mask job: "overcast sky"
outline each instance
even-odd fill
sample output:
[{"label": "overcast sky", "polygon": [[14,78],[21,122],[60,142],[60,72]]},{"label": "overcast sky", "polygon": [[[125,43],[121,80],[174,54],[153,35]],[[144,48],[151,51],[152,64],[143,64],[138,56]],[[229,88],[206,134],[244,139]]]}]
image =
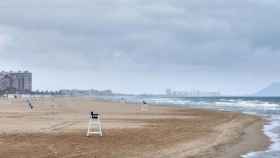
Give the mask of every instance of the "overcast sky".
[{"label": "overcast sky", "polygon": [[251,94],[274,81],[280,81],[280,22],[278,18],[280,14],[280,0],[274,0],[153,0],[47,0],[10,0],[0,2],[0,70],[28,70],[33,72],[34,79],[34,89],[48,89],[73,88],[87,89],[91,88],[102,89],[111,89],[116,92],[137,93],[157,93],[164,92],[166,88],[182,90],[198,89],[208,91],[220,91],[225,94]]}]

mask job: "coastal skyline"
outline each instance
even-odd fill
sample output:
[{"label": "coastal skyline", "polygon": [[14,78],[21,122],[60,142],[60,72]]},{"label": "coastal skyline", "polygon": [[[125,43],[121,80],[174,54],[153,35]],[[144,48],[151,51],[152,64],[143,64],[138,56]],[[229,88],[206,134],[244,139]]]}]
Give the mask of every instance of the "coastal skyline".
[{"label": "coastal skyline", "polygon": [[191,89],[198,89],[204,91],[218,91],[226,95],[241,95],[252,94],[274,82],[280,81],[280,76],[278,72],[280,55],[278,41],[280,36],[278,30],[280,23],[272,18],[279,14],[280,2],[271,0],[225,1],[220,0],[214,1],[189,1],[185,2],[177,1],[168,2],[161,0],[155,2],[134,0],[130,1],[119,0],[75,1],[70,2],[65,0],[55,1],[26,0],[26,1],[13,0],[0,3],[0,64],[1,70],[9,71],[28,70],[33,73],[33,89],[55,90],[60,89],[111,89],[116,92],[131,93],[163,93],[167,87],[180,90]]}]

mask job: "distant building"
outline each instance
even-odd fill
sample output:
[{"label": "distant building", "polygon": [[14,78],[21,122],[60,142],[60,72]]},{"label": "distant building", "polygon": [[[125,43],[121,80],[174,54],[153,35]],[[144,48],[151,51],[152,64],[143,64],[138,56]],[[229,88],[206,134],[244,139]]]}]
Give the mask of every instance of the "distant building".
[{"label": "distant building", "polygon": [[95,89],[87,90],[80,90],[74,89],[70,90],[68,89],[63,89],[65,90],[61,90],[60,89],[59,94],[67,96],[109,96],[113,95],[113,92],[110,90],[93,90]]},{"label": "distant building", "polygon": [[166,95],[170,97],[214,97],[221,96],[220,92],[206,92],[197,90],[185,91],[172,91],[171,89],[167,89],[166,91]]},{"label": "distant building", "polygon": [[172,94],[172,90],[170,89],[166,89],[166,94],[167,96],[171,96]]},{"label": "distant building", "polygon": [[31,73],[27,71],[21,72],[22,71],[15,72],[9,71],[11,72],[6,72],[2,71],[1,73],[0,71],[0,93],[15,93],[22,94],[31,93],[32,91],[32,73]]}]

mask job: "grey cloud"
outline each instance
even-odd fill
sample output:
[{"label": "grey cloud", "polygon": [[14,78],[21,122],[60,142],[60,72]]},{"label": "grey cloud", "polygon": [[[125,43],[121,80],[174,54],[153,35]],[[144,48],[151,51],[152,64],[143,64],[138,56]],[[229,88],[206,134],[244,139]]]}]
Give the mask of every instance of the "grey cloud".
[{"label": "grey cloud", "polygon": [[210,1],[198,0],[182,1],[178,0],[172,1],[125,0],[69,1],[64,0],[54,1],[45,1],[31,0],[25,1],[11,0],[0,3],[0,53],[3,61],[11,61],[25,65],[33,66],[44,69],[48,67],[58,68],[68,71],[87,70],[91,73],[96,72],[117,72],[128,75],[135,71],[139,76],[153,73],[162,78],[169,74],[177,74],[182,80],[188,76],[192,75],[200,77],[205,76],[213,76],[210,82],[219,82],[217,78],[227,76],[233,83],[236,75],[241,76],[237,82],[241,81],[244,74],[249,74],[253,77],[259,77],[260,72],[272,77],[260,78],[259,83],[280,79],[275,73],[280,65],[277,60],[280,56],[278,42],[280,37],[278,29],[280,24],[275,18],[280,14],[280,2],[260,0],[242,0],[228,1],[220,0]]}]

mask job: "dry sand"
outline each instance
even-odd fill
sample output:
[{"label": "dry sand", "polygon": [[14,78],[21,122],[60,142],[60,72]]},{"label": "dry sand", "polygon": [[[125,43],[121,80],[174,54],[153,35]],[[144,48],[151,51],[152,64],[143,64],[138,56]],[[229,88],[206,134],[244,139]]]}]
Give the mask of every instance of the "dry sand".
[{"label": "dry sand", "polygon": [[[265,120],[258,117],[229,112],[222,112],[206,110],[193,109],[156,106],[150,106],[144,111],[141,110],[141,105],[134,104],[116,103],[97,101],[91,98],[59,97],[43,98],[33,100],[34,109],[30,110],[26,102],[19,100],[0,100],[0,158],[127,158],[214,158],[218,157],[225,158],[238,158],[240,155],[253,150],[262,150],[270,143],[267,137],[261,131]],[[95,111],[102,114],[102,122],[104,130],[104,137],[95,136],[86,137],[87,124],[89,119],[89,111]]]}]

